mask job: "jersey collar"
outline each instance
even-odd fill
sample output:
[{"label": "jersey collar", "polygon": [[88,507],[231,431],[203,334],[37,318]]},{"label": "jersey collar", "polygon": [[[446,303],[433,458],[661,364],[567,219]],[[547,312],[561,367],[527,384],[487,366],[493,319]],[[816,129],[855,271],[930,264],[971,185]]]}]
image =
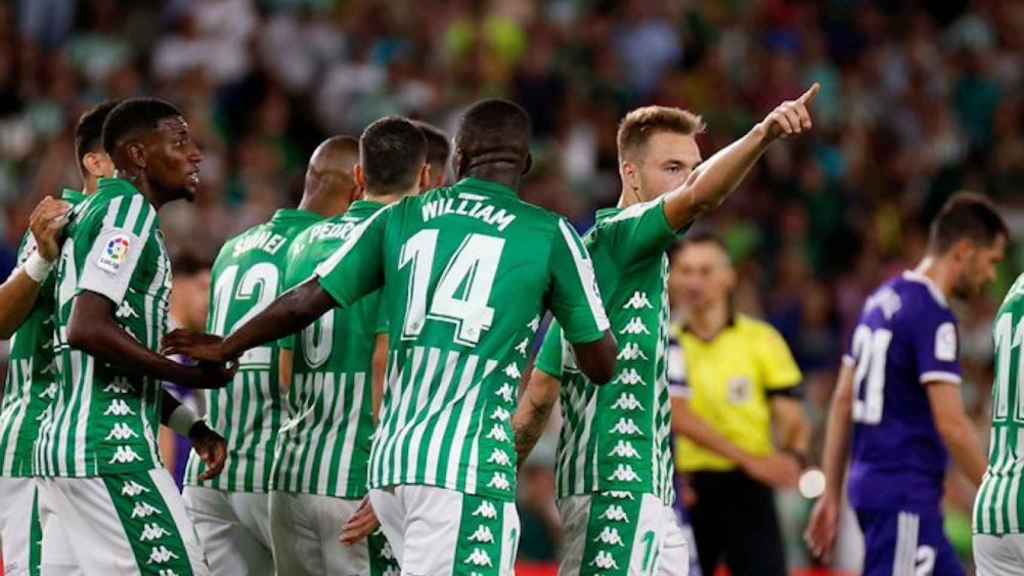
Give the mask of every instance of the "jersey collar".
[{"label": "jersey collar", "polygon": [[945,296],[936,284],[927,276],[912,270],[908,270],[903,273],[903,278],[906,280],[923,284],[926,286],[933,297],[943,308],[949,308],[948,302]]},{"label": "jersey collar", "polygon": [[86,199],[86,195],[79,191],[67,188],[62,189],[61,198],[66,201],[72,204],[76,204],[81,202]]},{"label": "jersey collar", "polygon": [[464,188],[470,188],[475,191],[484,193],[489,195],[519,199],[519,194],[514,190],[501,184],[494,182],[470,177],[466,177],[459,181],[453,188],[457,189]]},{"label": "jersey collar", "polygon": [[271,220],[279,222],[285,220],[315,222],[324,219],[318,214],[310,211],[295,209],[279,209],[274,214]]}]

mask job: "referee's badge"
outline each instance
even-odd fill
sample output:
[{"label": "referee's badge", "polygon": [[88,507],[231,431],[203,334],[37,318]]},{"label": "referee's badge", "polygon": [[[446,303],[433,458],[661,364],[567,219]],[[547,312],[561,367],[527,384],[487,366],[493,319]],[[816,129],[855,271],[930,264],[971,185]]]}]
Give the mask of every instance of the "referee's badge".
[{"label": "referee's badge", "polygon": [[730,380],[728,384],[728,399],[731,404],[743,404],[749,402],[752,398],[753,387],[750,379],[742,376]]}]

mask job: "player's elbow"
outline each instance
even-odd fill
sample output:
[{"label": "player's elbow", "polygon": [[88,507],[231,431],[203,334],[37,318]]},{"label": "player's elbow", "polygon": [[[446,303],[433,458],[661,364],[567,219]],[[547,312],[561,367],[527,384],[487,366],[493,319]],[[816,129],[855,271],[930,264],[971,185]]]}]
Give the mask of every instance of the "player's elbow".
[{"label": "player's elbow", "polygon": [[67,331],[67,342],[70,347],[90,353],[98,338],[98,333],[101,328],[95,323],[82,321],[80,318],[72,318]]}]

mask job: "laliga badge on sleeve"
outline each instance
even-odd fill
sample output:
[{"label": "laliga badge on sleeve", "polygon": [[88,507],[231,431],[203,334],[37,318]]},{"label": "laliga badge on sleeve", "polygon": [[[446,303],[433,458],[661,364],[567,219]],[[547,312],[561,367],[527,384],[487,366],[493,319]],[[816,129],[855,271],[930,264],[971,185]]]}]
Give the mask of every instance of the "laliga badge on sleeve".
[{"label": "laliga badge on sleeve", "polygon": [[113,274],[117,274],[121,268],[128,260],[132,239],[128,234],[116,234],[108,239],[104,247],[100,253],[96,263],[97,267]]},{"label": "laliga badge on sleeve", "polygon": [[935,356],[937,360],[945,362],[954,362],[957,358],[957,337],[956,328],[952,322],[946,322],[939,326],[936,332],[935,339]]}]

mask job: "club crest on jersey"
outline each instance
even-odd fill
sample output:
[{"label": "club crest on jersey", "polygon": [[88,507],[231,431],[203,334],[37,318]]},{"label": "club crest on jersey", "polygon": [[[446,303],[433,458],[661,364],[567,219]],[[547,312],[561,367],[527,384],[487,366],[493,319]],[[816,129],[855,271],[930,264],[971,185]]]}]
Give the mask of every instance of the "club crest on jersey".
[{"label": "club crest on jersey", "polygon": [[130,236],[126,234],[116,234],[107,241],[97,260],[96,265],[101,269],[114,274],[118,273],[123,265],[128,261],[129,254],[132,241]]},{"label": "club crest on jersey", "polygon": [[735,404],[743,404],[751,400],[753,393],[753,387],[750,379],[743,377],[738,377],[729,381],[728,386],[728,398],[730,403]]}]

